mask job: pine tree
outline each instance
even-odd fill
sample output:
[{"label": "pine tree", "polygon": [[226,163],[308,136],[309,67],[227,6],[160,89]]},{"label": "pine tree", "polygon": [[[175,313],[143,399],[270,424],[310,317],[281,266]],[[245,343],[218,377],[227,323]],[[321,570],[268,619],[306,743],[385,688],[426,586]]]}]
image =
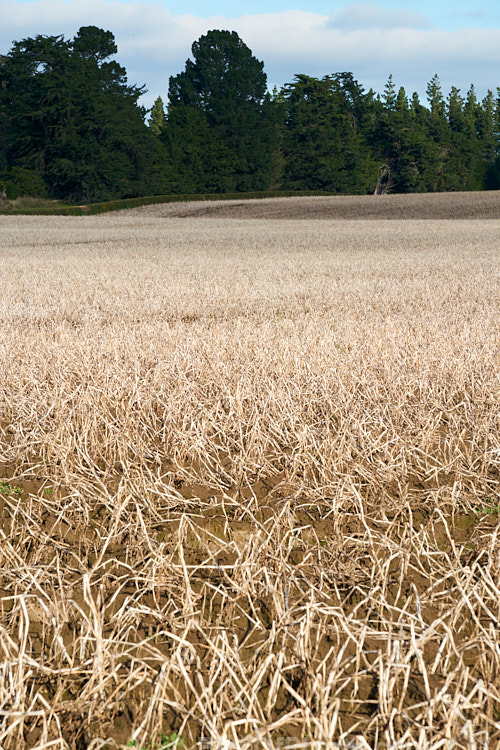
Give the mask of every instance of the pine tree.
[{"label": "pine tree", "polygon": [[[186,168],[183,180],[200,185],[203,191],[226,192],[260,190],[269,187],[274,153],[279,143],[278,108],[267,92],[263,63],[256,59],[248,48],[235,32],[212,30],[192,45],[193,60],[187,60],[185,70],[176,76],[170,78],[168,115],[164,136],[170,155],[185,153],[184,165],[188,166],[197,150],[201,152],[194,161],[204,172],[189,174]],[[196,124],[196,131],[204,140],[195,145],[188,140],[189,133],[183,132],[181,123],[187,120]],[[190,115],[185,108],[192,110]]]},{"label": "pine tree", "polygon": [[482,101],[477,113],[477,120],[478,136],[481,142],[482,156],[487,169],[493,163],[498,153],[498,140],[496,131],[495,102],[494,96],[492,91],[488,90],[487,94]]},{"label": "pine tree", "polygon": [[450,134],[445,164],[446,190],[476,190],[481,188],[484,181],[484,162],[477,130],[478,107],[474,87],[470,88],[466,98],[462,97],[459,90],[453,86],[448,97],[447,114]]},{"label": "pine tree", "polygon": [[446,143],[448,136],[448,125],[446,117],[446,107],[439,78],[437,74],[429,82],[426,91],[430,110],[429,129],[435,140],[444,144]]},{"label": "pine tree", "polygon": [[396,90],[392,74],[390,74],[387,82],[384,88],[384,92],[382,98],[382,100],[386,109],[392,109],[395,107],[397,98],[396,94]]},{"label": "pine tree", "polygon": [[447,178],[445,166],[449,150],[450,142],[450,134],[449,127],[446,115],[446,105],[438,75],[436,73],[427,86],[426,93],[429,104],[428,131],[430,137],[436,146],[436,151],[434,189],[436,191],[444,191],[448,189],[447,184]]},{"label": "pine tree", "polygon": [[497,88],[497,99],[490,90],[483,102],[483,117],[480,127],[483,138],[483,152],[486,165],[484,181],[484,185],[486,189],[500,189],[500,88]]}]

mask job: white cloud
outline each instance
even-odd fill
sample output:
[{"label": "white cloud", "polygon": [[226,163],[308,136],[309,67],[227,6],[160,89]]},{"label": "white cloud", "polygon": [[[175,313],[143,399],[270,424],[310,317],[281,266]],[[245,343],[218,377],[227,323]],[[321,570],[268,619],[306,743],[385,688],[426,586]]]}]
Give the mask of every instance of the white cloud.
[{"label": "white cloud", "polygon": [[240,16],[232,18],[217,16],[207,19],[187,14],[174,17],[161,3],[112,0],[37,0],[19,3],[14,0],[0,0],[0,52],[7,52],[13,39],[20,39],[40,33],[73,36],[81,25],[95,25],[113,31],[118,45],[118,60],[126,67],[131,83],[146,84],[150,92],[143,102],[149,106],[159,93],[166,99],[169,77],[183,70],[186,59],[190,56],[191,44],[210,29],[223,28],[237,31],[258,58],[264,61],[270,85],[290,82],[296,72],[320,77],[338,71],[351,71],[364,86],[382,91],[389,74],[393,74],[397,85],[404,85],[409,94],[415,89],[422,95],[429,80],[438,72],[446,94],[452,84],[464,89],[474,82],[480,94],[500,83],[494,73],[500,68],[500,29],[468,28],[452,31],[424,27],[419,14],[390,12],[391,22],[382,11],[375,13],[373,4],[350,5],[334,17],[299,11]]}]

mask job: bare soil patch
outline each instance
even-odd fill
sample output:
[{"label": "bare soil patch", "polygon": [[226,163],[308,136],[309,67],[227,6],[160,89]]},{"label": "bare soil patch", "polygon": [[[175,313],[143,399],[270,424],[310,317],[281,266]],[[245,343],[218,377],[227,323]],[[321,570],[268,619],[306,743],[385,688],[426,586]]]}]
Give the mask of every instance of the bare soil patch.
[{"label": "bare soil patch", "polygon": [[496,191],[479,192],[359,196],[298,197],[251,200],[209,201],[190,203],[176,203],[142,207],[130,210],[134,213],[155,217],[201,218],[210,217],[245,219],[301,220],[308,219],[349,220],[419,220],[500,219],[500,193]]}]

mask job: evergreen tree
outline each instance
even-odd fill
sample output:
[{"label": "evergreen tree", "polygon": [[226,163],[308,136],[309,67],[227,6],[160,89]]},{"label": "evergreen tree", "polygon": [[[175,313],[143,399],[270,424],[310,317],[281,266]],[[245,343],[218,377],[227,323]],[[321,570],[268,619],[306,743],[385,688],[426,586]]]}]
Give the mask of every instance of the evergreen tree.
[{"label": "evergreen tree", "polygon": [[426,92],[429,104],[429,130],[434,139],[438,142],[444,145],[448,140],[448,123],[446,117],[446,106],[439,78],[437,73],[431,80],[427,86]]},{"label": "evergreen tree", "polygon": [[419,189],[421,182],[423,141],[416,117],[403,87],[396,93],[392,77],[390,76],[382,97],[376,102],[375,117],[375,125],[372,131],[371,142],[375,155],[382,163],[377,192],[411,192]]},{"label": "evergreen tree", "polygon": [[485,177],[485,189],[500,189],[500,86],[496,91],[497,94],[496,99],[491,92],[491,103],[488,104],[488,108],[484,105],[485,112],[491,107],[492,124],[486,126],[489,132],[490,126],[492,133],[486,140],[486,144],[494,146],[491,151],[488,147],[487,156],[487,165]]},{"label": "evergreen tree", "polygon": [[230,158],[227,147],[219,140],[209,126],[202,112],[184,103],[180,103],[170,109],[166,126],[160,137],[166,148],[172,170],[172,192],[192,194],[214,192],[226,192],[232,177],[228,165]]},{"label": "evergreen tree", "polygon": [[418,95],[414,91],[410,104],[410,113],[412,125],[412,134],[414,141],[415,160],[418,166],[419,174],[415,191],[422,192],[432,192],[439,189],[440,175],[442,171],[442,155],[439,145],[432,136],[430,126],[430,112],[420,101]]},{"label": "evergreen tree", "polygon": [[377,179],[378,168],[364,138],[362,117],[366,95],[350,74],[339,74],[318,79],[303,75],[296,76],[294,83],[286,85],[286,118],[283,145],[285,163],[284,186],[292,189],[323,190],[342,193],[360,193],[373,192]]},{"label": "evergreen tree", "polygon": [[[267,92],[263,63],[257,60],[235,32],[212,30],[192,45],[193,60],[187,60],[185,70],[178,75],[170,78],[168,116],[163,139],[173,160],[181,167],[183,183],[199,184],[202,191],[215,192],[247,191],[265,189],[269,185],[274,153],[279,141],[278,109]],[[189,139],[193,126],[199,140],[194,145]],[[203,171],[189,174],[194,167]],[[186,123],[190,123],[188,131],[183,130]]]},{"label": "evergreen tree", "polygon": [[478,108],[477,115],[477,121],[478,137],[480,141],[482,150],[482,158],[485,164],[486,169],[494,162],[499,150],[498,135],[496,128],[495,98],[492,91],[488,90],[487,94]]},{"label": "evergreen tree", "polygon": [[127,84],[125,69],[114,61],[108,61],[108,57],[116,52],[113,34],[92,26],[81,28],[73,40],[67,40],[60,36],[39,36],[15,42],[9,54],[2,59],[0,78],[4,81],[0,95],[7,166],[34,170],[43,177],[51,196],[76,201],[93,201],[138,194],[160,188],[156,164],[164,158],[160,146],[144,123],[144,111],[136,102],[145,89]]},{"label": "evergreen tree", "polygon": [[447,174],[445,169],[445,165],[450,145],[450,136],[449,127],[446,115],[446,103],[443,95],[440,80],[436,73],[429,83],[426,90],[429,107],[428,129],[429,135],[437,146],[437,153],[434,186],[434,191],[444,191],[448,189],[447,184]]},{"label": "evergreen tree", "polygon": [[293,82],[269,95],[263,66],[235,32],[211,30],[192,45],[193,57],[182,72],[170,79],[167,116],[160,96],[156,99],[145,125],[146,111],[137,104],[145,89],[128,84],[125,70],[112,58],[118,50],[112,33],[93,26],[82,27],[73,39],[41,35],[15,42],[7,55],[0,56],[0,189],[9,186],[9,194],[28,192],[82,202],[137,195],[171,192],[202,193],[258,190],[282,186],[297,190],[324,190],[343,193],[500,189],[500,88],[478,101],[473,85],[464,97],[454,86],[445,100],[437,74],[427,85],[427,108],[414,93],[410,100],[402,87],[397,91],[391,74],[381,96],[363,89],[350,73],[337,73],[320,79],[298,74]]},{"label": "evergreen tree", "polygon": [[465,100],[461,95],[460,91],[453,86],[448,97],[447,112],[449,130],[448,147],[445,160],[446,190],[472,190],[481,189],[484,181],[484,163],[481,145],[477,132],[478,104],[473,86],[469,91]]},{"label": "evergreen tree", "polygon": [[458,190],[465,189],[468,173],[468,167],[465,153],[467,149],[468,131],[464,109],[464,98],[460,95],[460,90],[453,86],[448,97],[447,112],[448,121],[450,132],[448,149],[447,150],[445,163],[446,185],[446,190]]},{"label": "evergreen tree", "polygon": [[479,126],[481,118],[481,106],[477,99],[474,85],[471,85],[467,94],[464,106],[464,112],[467,136],[467,144],[464,150],[464,158],[466,165],[467,173],[463,189],[470,190],[479,190],[483,187],[484,177],[484,156],[480,136],[481,136]]},{"label": "evergreen tree", "polygon": [[386,109],[391,110],[395,108],[397,99],[396,90],[392,74],[390,74],[387,82],[385,86],[383,95],[382,100]]}]

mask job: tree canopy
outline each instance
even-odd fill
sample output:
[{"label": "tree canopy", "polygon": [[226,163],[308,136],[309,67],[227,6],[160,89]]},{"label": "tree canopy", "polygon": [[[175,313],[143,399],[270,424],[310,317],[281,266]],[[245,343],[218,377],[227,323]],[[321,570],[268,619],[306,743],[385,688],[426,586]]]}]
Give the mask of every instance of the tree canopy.
[{"label": "tree canopy", "polygon": [[285,87],[285,110],[286,114],[283,145],[285,164],[283,179],[285,187],[293,189],[322,190],[343,193],[367,193],[376,181],[377,164],[368,147],[363,120],[368,111],[366,96],[362,88],[348,72],[318,79],[303,75],[296,76],[295,82]]},{"label": "tree canopy", "polygon": [[5,166],[10,169],[17,167],[34,171],[41,175],[51,195],[75,201],[93,201],[141,193],[148,188],[148,179],[152,166],[152,154],[158,151],[157,142],[144,123],[144,110],[136,104],[144,89],[127,83],[126,70],[116,62],[107,59],[117,51],[112,33],[89,25],[80,29],[74,39],[68,41],[61,36],[38,36],[15,42],[9,54],[2,58],[0,64],[0,80],[1,144]]},{"label": "tree canopy", "polygon": [[[225,192],[258,190],[268,188],[274,150],[278,147],[279,131],[276,109],[267,90],[267,80],[262,63],[253,56],[250,50],[235,32],[212,30],[192,45],[193,60],[188,59],[183,72],[170,78],[168,114],[163,138],[182,185],[198,185],[200,192]],[[186,138],[188,132],[195,139]]]},{"label": "tree canopy", "polygon": [[145,88],[128,83],[126,71],[114,58],[118,51],[112,32],[86,25],[72,38],[39,35],[14,42],[8,54],[0,55],[0,194],[28,193],[82,202],[160,193],[220,193],[277,189],[360,193],[500,189],[500,88],[480,100],[473,85],[464,93],[454,86],[446,96],[436,74],[427,85],[427,103],[397,87],[391,75],[381,95],[368,91],[348,72],[326,74],[322,79],[298,73],[292,82],[269,93],[264,66],[235,32],[213,29],[192,44],[192,58],[187,60],[183,71],[169,78],[167,104],[159,95],[149,113],[139,104]]}]

